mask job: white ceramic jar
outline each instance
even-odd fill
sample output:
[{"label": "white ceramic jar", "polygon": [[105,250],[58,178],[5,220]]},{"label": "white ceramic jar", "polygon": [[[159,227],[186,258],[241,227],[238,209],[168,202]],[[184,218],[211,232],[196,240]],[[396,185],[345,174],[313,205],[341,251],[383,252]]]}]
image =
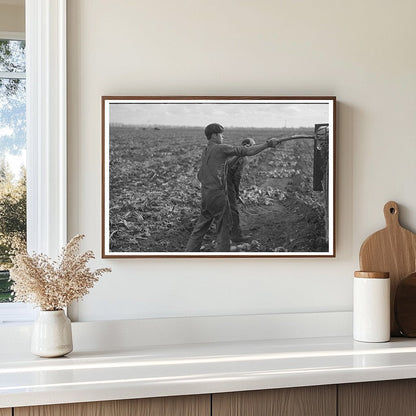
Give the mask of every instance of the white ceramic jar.
[{"label": "white ceramic jar", "polygon": [[388,272],[375,272],[355,271],[354,276],[353,313],[353,337],[356,341],[367,342],[386,342],[390,340],[390,280]]}]

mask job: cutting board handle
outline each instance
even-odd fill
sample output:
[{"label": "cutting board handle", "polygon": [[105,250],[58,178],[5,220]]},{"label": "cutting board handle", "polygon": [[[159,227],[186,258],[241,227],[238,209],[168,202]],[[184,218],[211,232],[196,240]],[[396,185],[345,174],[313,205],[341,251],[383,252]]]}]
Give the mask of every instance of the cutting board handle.
[{"label": "cutting board handle", "polygon": [[397,203],[393,201],[390,201],[385,204],[384,209],[384,214],[386,222],[386,226],[389,227],[398,227],[400,226],[399,219],[399,207]]}]

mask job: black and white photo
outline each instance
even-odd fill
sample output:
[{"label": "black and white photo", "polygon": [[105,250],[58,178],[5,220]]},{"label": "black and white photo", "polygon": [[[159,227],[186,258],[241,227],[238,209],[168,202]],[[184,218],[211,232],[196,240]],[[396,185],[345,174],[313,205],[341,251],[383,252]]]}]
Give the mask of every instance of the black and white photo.
[{"label": "black and white photo", "polygon": [[335,103],[335,97],[102,97],[103,193],[103,257],[285,257],[334,256]]}]

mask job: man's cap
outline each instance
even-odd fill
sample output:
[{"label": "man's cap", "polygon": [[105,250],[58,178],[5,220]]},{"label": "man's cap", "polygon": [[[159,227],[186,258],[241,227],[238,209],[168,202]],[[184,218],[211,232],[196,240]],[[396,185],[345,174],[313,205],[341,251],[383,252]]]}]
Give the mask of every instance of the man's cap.
[{"label": "man's cap", "polygon": [[224,127],[217,123],[212,123],[208,125],[207,125],[205,129],[205,134],[208,140],[211,136],[213,134],[223,133],[224,131]]}]

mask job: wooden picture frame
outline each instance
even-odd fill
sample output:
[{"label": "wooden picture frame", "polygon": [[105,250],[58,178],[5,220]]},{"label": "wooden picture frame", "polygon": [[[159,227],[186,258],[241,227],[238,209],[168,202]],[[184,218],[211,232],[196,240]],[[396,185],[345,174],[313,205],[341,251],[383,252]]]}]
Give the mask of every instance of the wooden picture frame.
[{"label": "wooden picture frame", "polygon": [[[335,122],[336,98],[331,96],[296,97],[228,96],[213,97],[207,96],[102,96],[102,258],[178,257],[335,257]],[[205,169],[201,181],[196,178],[203,164]],[[214,148],[212,155],[207,156],[205,148]],[[214,175],[214,183],[208,183],[210,175]],[[220,205],[213,209],[217,196]],[[211,132],[222,127],[223,131]]]}]

